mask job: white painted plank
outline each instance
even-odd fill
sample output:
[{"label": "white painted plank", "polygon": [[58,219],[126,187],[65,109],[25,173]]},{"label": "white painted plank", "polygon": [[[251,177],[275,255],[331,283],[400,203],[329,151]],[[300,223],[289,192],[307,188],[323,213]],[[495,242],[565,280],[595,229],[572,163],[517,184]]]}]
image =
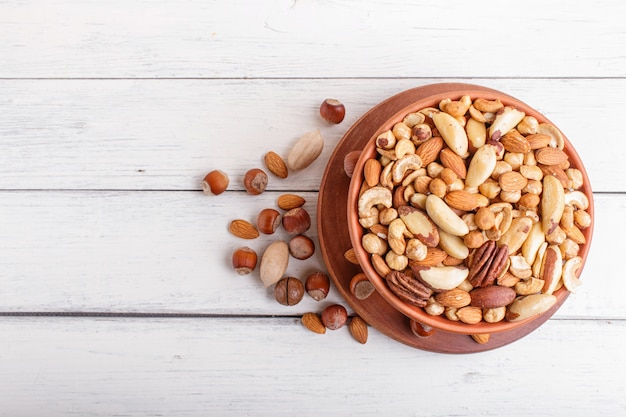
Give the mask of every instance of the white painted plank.
[{"label": "white painted plank", "polygon": [[[233,272],[230,263],[231,252],[240,245],[249,245],[261,254],[270,241],[289,238],[284,231],[252,241],[245,241],[230,235],[226,227],[235,217],[253,221],[262,208],[275,206],[276,192],[253,197],[241,192],[229,192],[216,197],[206,197],[200,192],[80,192],[70,191],[36,192],[0,192],[0,258],[3,264],[0,279],[0,311],[69,311],[205,313],[212,314],[296,314],[320,310],[320,305],[308,297],[296,307],[284,307],[275,302],[272,291],[264,288],[257,273],[242,278]],[[623,215],[626,199],[624,194],[596,195],[596,228],[589,261],[583,273],[584,286],[568,300],[557,316],[571,318],[625,318],[622,295],[626,292],[626,283],[621,274],[615,272],[615,260],[622,258],[621,247],[615,244],[614,236],[626,236],[626,223]],[[291,260],[287,273],[301,278],[313,269],[325,268],[318,250],[314,257],[305,261]],[[315,193],[305,193],[306,204],[315,225],[317,197]],[[328,300],[343,301],[336,290]],[[307,234],[317,240],[317,232],[314,226]]]},{"label": "white painted plank", "polygon": [[30,0],[0,3],[0,57],[0,77],[178,77],[238,78],[271,77],[324,78],[331,77],[502,77],[622,77],[626,75],[626,31],[622,22],[626,7],[623,3],[607,0],[594,3],[593,7],[577,7],[566,1],[545,2],[534,0],[515,5],[496,1],[463,2],[441,1],[340,1],[328,2],[244,1],[109,1],[105,2],[66,0],[53,2]]},{"label": "white painted plank", "polygon": [[[211,169],[224,169],[231,175],[231,190],[242,190],[242,177],[247,169],[263,165],[262,156],[271,149],[285,156],[301,134],[320,128],[327,142],[322,155],[309,169],[293,174],[285,181],[271,178],[270,190],[318,190],[324,167],[335,146],[346,131],[364,113],[382,100],[406,89],[445,80],[441,79],[373,79],[362,80],[0,80],[0,189],[158,189],[186,190],[199,189],[202,177]],[[626,157],[626,141],[619,140],[624,109],[622,93],[626,88],[626,80],[469,79],[464,81],[498,89],[517,97],[542,112],[565,132],[585,162],[595,191],[626,191],[621,166]],[[338,97],[348,106],[346,120],[338,126],[327,126],[318,115],[318,106],[325,97]]]},{"label": "white painted plank", "polygon": [[574,321],[552,320],[525,338],[500,349],[473,355],[442,355],[417,350],[395,342],[370,327],[369,342],[363,346],[352,340],[346,328],[320,335],[308,332],[294,319],[151,319],[3,318],[0,322],[0,334],[8,335],[0,345],[0,392],[2,416],[129,416],[160,415],[193,416],[220,415],[292,416],[295,409],[300,416],[336,415],[393,416],[561,416],[586,417],[590,415],[619,416],[626,412],[622,375],[626,372],[623,348],[626,326],[623,321]]}]

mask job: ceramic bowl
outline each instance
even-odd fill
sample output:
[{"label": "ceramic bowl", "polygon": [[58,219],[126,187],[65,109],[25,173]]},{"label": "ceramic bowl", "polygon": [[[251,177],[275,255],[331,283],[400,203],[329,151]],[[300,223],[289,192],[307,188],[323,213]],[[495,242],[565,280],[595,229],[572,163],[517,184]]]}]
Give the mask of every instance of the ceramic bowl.
[{"label": "ceramic bowl", "polygon": [[[499,99],[506,106],[512,106],[537,119],[539,123],[550,122],[546,117],[528,105],[513,97],[498,91],[480,86],[462,85],[458,90],[450,91],[449,87],[445,88],[446,84],[441,84],[443,93],[438,93],[437,85],[430,86],[435,93],[409,105],[388,119],[381,122],[379,128],[367,143],[356,164],[348,192],[348,227],[351,242],[355,250],[360,266],[381,296],[396,309],[413,321],[437,329],[458,334],[472,334],[504,332],[516,328],[536,319],[539,315],[520,321],[509,322],[505,320],[495,323],[482,322],[475,324],[468,324],[447,319],[444,315],[436,316],[427,314],[423,308],[413,306],[400,299],[390,290],[384,278],[379,275],[371,264],[370,256],[363,248],[361,243],[364,230],[359,223],[357,208],[359,194],[364,181],[363,169],[367,160],[379,156],[376,150],[375,141],[379,134],[391,128],[408,114],[429,107],[437,107],[442,99],[458,100],[466,94],[473,99],[480,97],[490,100]],[[593,219],[594,213],[592,192],[588,176],[582,161],[563,131],[564,144],[563,151],[568,155],[571,167],[579,169],[583,175],[584,185],[580,190],[586,194],[590,202],[588,211],[592,220],[591,226],[583,230],[587,242],[580,246],[579,256],[584,260],[579,273],[580,277],[590,248],[593,229]],[[562,287],[553,294],[557,297],[556,305],[560,306],[570,293]]]}]

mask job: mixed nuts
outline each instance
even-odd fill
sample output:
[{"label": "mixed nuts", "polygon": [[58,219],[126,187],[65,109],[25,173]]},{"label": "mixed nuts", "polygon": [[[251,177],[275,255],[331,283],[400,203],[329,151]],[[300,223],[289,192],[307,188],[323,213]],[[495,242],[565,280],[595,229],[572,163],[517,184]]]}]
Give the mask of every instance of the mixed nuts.
[{"label": "mixed nuts", "polygon": [[[463,96],[457,100],[443,99],[437,108],[425,108],[412,113],[376,138],[377,157],[365,161],[357,210],[360,224],[363,228],[362,247],[370,256],[373,267],[402,302],[423,308],[429,315],[439,315],[468,324],[520,320],[546,312],[556,303],[554,292],[563,286],[572,293],[580,284],[578,277],[582,263],[578,250],[587,242],[583,230],[590,226],[589,201],[582,189],[584,174],[570,163],[563,137],[556,127],[496,100]],[[483,344],[486,338],[476,338]]]}]

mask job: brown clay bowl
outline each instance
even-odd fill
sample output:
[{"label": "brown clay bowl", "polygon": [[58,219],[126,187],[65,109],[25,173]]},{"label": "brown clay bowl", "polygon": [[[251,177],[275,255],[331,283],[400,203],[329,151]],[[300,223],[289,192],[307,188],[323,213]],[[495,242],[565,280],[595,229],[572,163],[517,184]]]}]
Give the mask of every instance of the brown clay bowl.
[{"label": "brown clay bowl", "polygon": [[[473,99],[480,97],[491,100],[500,99],[504,105],[512,106],[534,117],[541,123],[546,122],[551,123],[546,117],[528,105],[513,97],[498,91],[479,86],[464,84],[457,90],[450,91],[448,84],[440,84],[442,93],[438,93],[437,85],[432,85],[431,89],[435,91],[432,95],[418,100],[404,108],[388,119],[382,122],[363,150],[356,164],[349,188],[347,210],[349,235],[361,268],[381,296],[394,308],[413,321],[447,332],[459,334],[472,334],[505,332],[525,325],[539,317],[539,315],[520,321],[511,322],[505,320],[495,323],[481,322],[474,325],[450,320],[443,316],[428,315],[423,309],[406,303],[397,297],[388,287],[384,278],[379,275],[372,266],[369,254],[363,249],[361,242],[364,231],[358,221],[357,205],[359,193],[364,180],[363,171],[365,162],[369,159],[378,157],[375,146],[375,140],[379,134],[389,129],[396,123],[402,120],[407,114],[428,107],[437,107],[440,101],[447,98],[457,100],[464,95],[468,95]],[[579,256],[584,260],[578,274],[581,275],[590,248],[594,222],[593,196],[588,176],[583,163],[576,151],[564,133],[563,135],[565,145],[563,151],[568,155],[572,167],[579,169],[583,175],[584,184],[581,189],[588,197],[590,204],[588,211],[592,219],[591,226],[583,230],[587,242],[580,246]],[[570,294],[563,286],[553,294],[557,297],[557,303],[559,307]]]}]

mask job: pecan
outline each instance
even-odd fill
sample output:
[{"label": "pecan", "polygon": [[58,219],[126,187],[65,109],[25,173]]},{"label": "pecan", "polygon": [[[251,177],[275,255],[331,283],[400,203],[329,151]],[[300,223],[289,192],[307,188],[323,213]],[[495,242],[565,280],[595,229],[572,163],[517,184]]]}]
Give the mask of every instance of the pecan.
[{"label": "pecan", "polygon": [[498,248],[495,241],[489,240],[476,250],[470,268],[468,279],[474,287],[482,287],[493,284],[496,279],[502,272],[506,265],[509,251],[507,245],[503,245]]},{"label": "pecan", "polygon": [[432,295],[433,291],[422,283],[416,278],[399,271],[393,271],[386,276],[386,280],[390,288],[399,298],[412,305],[419,307],[425,307],[430,296]]}]

